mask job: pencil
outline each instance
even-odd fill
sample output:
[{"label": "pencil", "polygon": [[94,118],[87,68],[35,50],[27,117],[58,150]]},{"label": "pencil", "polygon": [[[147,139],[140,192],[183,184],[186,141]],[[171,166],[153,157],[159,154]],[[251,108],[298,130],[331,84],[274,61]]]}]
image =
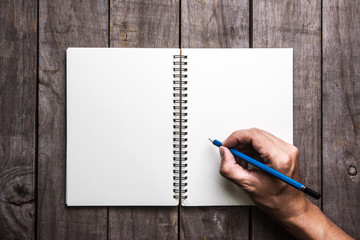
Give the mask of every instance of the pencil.
[{"label": "pencil", "polygon": [[[286,183],[316,199],[319,199],[321,195],[317,192],[304,185],[285,175],[266,165],[254,159],[239,151],[232,148],[229,148],[230,152],[234,155],[239,157],[249,163],[263,170],[273,176]],[[218,140],[213,140],[209,139],[214,145],[220,147],[222,146],[222,142]]]}]

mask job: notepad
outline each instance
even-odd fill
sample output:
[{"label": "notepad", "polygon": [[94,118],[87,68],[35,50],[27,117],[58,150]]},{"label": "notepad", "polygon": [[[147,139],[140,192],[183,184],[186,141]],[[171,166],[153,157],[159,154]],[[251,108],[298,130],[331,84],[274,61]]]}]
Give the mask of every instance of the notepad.
[{"label": "notepad", "polygon": [[120,48],[68,48],[67,53],[67,94],[66,205],[71,206],[175,206],[180,204],[184,206],[228,206],[253,205],[252,201],[240,187],[225,179],[219,174],[220,160],[218,149],[209,142],[208,137],[223,140],[235,130],[255,127],[263,129],[290,143],[293,139],[293,49],[180,49],[152,49]]}]

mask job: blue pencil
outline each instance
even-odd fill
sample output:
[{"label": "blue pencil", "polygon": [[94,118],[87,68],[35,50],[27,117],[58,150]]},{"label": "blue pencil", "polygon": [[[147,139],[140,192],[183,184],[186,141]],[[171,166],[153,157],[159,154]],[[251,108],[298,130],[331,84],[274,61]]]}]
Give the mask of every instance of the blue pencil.
[{"label": "blue pencil", "polygon": [[[272,175],[286,183],[316,199],[319,199],[321,195],[317,192],[302,184],[283,174],[264,164],[244,154],[239,151],[232,148],[228,148],[233,155],[237,156],[251,164],[259,168]],[[209,139],[214,145],[220,147],[222,146],[222,142],[218,140],[213,140]]]}]

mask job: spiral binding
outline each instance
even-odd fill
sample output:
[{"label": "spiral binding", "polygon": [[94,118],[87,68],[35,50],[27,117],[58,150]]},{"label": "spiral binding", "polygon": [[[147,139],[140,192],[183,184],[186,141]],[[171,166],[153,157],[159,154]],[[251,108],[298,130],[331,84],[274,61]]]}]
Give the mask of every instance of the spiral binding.
[{"label": "spiral binding", "polygon": [[173,197],[176,199],[186,199],[187,185],[187,124],[187,81],[185,80],[187,77],[187,55],[182,55],[180,51],[180,55],[173,55],[173,162],[174,160],[173,167],[174,167],[173,172],[174,176],[173,179],[174,193]]}]

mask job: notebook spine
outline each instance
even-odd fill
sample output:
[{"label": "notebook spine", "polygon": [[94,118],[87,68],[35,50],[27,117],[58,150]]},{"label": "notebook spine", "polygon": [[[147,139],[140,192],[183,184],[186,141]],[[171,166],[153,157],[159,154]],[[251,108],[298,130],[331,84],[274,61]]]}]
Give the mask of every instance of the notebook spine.
[{"label": "notebook spine", "polygon": [[173,191],[174,195],[172,196],[176,199],[187,199],[187,142],[187,75],[187,55],[182,55],[180,51],[180,55],[173,55],[173,162],[174,172],[173,183],[174,188]]}]

